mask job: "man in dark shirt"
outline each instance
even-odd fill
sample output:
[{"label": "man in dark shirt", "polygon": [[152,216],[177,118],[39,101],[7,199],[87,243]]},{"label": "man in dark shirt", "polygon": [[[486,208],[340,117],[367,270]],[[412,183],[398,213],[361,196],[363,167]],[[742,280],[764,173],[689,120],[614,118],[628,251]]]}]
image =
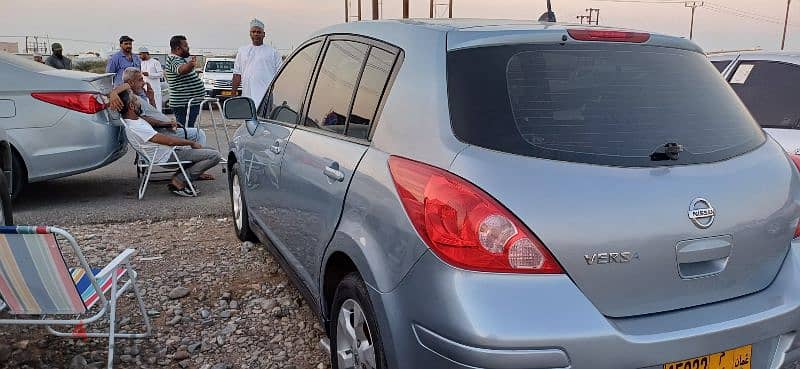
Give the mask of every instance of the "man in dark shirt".
[{"label": "man in dark shirt", "polygon": [[53,54],[46,59],[45,64],[54,68],[59,69],[63,69],[72,70],[72,64],[71,60],[63,55],[63,46],[59,43],[53,43],[51,47]]}]

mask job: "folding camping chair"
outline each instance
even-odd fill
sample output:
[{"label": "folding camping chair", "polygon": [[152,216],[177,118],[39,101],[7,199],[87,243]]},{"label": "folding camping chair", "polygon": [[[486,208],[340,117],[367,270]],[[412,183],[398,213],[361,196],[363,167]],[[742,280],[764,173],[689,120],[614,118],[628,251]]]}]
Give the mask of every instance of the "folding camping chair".
[{"label": "folding camping chair", "polygon": [[[183,161],[178,158],[176,151],[177,147],[170,147],[169,160],[166,162],[155,162],[156,149],[162,145],[150,143],[140,143],[135,140],[131,140],[132,134],[128,132],[129,128],[125,125],[127,140],[129,144],[137,154],[137,159],[135,164],[137,168],[137,174],[141,170],[144,172],[140,179],[138,194],[138,199],[141,200],[145,193],[153,171],[154,167],[160,167],[170,169],[169,173],[172,173],[176,166],[180,170],[184,177],[189,188],[194,196],[198,196],[189,176],[184,167],[185,164],[192,164],[192,161]],[[166,173],[167,171],[154,172],[157,173]]]},{"label": "folding camping chair", "polygon": [[[18,319],[0,319],[0,325],[45,325],[49,332],[60,337],[83,338],[109,338],[108,367],[112,369],[115,338],[139,339],[149,337],[152,330],[150,321],[136,283],[137,274],[130,265],[130,259],[136,251],[127,248],[102,269],[90,268],[75,239],[66,231],[55,227],[1,226],[0,231],[0,294],[4,302],[0,311],[15,315]],[[145,332],[116,332],[117,299],[131,289],[136,297],[145,328]],[[68,241],[80,266],[68,269],[56,236],[60,236]],[[107,331],[86,332],[85,325],[96,322],[107,315],[109,326]],[[63,332],[52,329],[54,325],[74,326],[73,332]],[[53,316],[73,314],[74,319],[60,319]]]}]

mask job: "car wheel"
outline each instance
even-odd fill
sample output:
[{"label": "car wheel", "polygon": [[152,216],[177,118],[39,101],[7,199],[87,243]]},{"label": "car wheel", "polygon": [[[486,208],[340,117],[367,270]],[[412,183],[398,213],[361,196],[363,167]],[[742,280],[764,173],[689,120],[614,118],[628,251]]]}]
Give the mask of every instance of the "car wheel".
[{"label": "car wheel", "polygon": [[5,226],[13,225],[13,217],[11,201],[11,197],[9,192],[7,183],[4,175],[0,175],[0,220]]},{"label": "car wheel", "polygon": [[247,211],[245,195],[242,190],[241,183],[240,172],[238,163],[234,163],[232,169],[229,174],[229,189],[232,207],[232,211],[234,218],[234,226],[237,237],[242,241],[248,241],[257,242],[257,239],[251,229],[249,223],[249,216]]},{"label": "car wheel", "polygon": [[27,173],[23,162],[21,157],[15,151],[12,156],[11,191],[10,195],[11,199],[17,199],[23,188],[27,182]]},{"label": "car wheel", "polygon": [[351,273],[340,282],[335,292],[329,332],[331,336],[331,361],[334,369],[386,369],[384,352],[373,308],[369,298],[366,286],[359,276],[355,273]]}]

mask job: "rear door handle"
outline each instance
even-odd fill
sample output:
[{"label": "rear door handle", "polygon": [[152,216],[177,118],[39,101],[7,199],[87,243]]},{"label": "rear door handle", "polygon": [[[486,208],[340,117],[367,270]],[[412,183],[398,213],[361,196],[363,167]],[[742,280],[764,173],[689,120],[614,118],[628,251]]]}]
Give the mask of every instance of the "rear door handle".
[{"label": "rear door handle", "polygon": [[344,179],[344,173],[343,173],[338,169],[339,167],[338,163],[332,163],[332,164],[324,168],[323,172],[326,176],[332,180],[339,182],[342,182]]}]

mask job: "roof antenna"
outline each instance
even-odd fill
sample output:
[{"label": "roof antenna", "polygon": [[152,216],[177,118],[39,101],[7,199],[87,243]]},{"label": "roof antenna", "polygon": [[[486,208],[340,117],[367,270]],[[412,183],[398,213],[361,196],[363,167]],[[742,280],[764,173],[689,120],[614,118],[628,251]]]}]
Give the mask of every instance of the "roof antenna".
[{"label": "roof antenna", "polygon": [[551,4],[551,0],[547,0],[547,12],[544,13],[540,16],[539,21],[542,22],[556,22],[556,16],[554,12],[552,10]]}]

